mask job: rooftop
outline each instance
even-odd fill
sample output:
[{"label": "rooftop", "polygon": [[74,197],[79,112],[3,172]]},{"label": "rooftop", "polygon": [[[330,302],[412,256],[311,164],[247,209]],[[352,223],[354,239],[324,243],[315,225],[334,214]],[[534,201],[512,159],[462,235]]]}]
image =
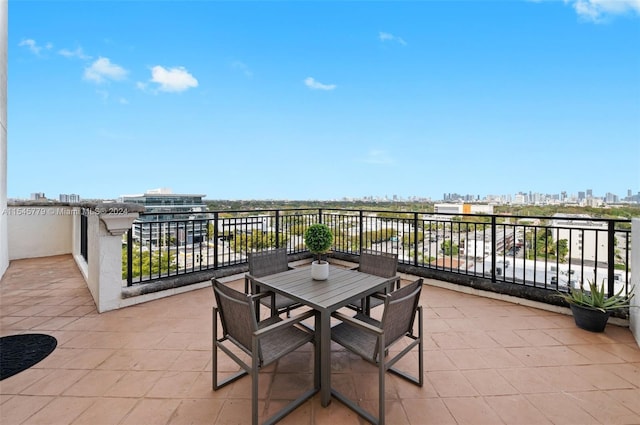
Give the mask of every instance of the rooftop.
[{"label": "rooftop", "polygon": [[[246,377],[215,393],[211,388],[211,308],[215,300],[209,287],[98,315],[87,286],[70,255],[12,261],[0,284],[0,336],[27,333],[47,333],[57,338],[58,346],[50,356],[29,369],[0,382],[0,422],[14,425],[31,424],[116,425],[241,424],[250,420],[250,381]],[[571,316],[431,286],[428,278],[420,301],[425,310],[425,386],[420,388],[387,374],[387,422],[393,424],[598,424],[640,423],[640,351],[629,329],[609,324],[602,335],[577,329]],[[302,351],[290,355],[261,373],[261,407],[268,412],[288,398],[308,379],[311,362],[311,353]],[[342,351],[334,352],[334,385],[347,393],[351,387],[366,406],[375,406],[376,367]],[[365,422],[335,399],[324,409],[318,395],[281,421],[285,424],[361,424]],[[223,369],[234,367],[231,361],[222,363]],[[243,286],[238,279],[229,284]]]}]

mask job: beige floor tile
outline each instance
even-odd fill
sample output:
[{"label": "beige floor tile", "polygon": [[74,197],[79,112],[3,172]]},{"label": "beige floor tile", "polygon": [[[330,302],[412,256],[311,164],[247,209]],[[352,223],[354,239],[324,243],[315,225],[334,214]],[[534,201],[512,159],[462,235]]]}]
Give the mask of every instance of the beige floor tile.
[{"label": "beige floor tile", "polygon": [[174,412],[167,425],[184,425],[207,424],[214,424],[215,420],[218,416],[224,402],[223,400],[193,399],[184,399]]},{"label": "beige floor tile", "polygon": [[55,397],[39,396],[26,396],[16,395],[0,405],[0,421],[4,424],[12,424],[17,425],[22,423],[35,413],[52,401]]},{"label": "beige floor tile", "polygon": [[615,390],[607,391],[607,394],[615,400],[634,412],[635,414],[640,415],[640,388],[632,388],[634,389]]},{"label": "beige floor tile", "polygon": [[443,400],[458,425],[496,425],[504,423],[500,417],[482,397],[451,397]]},{"label": "beige floor tile", "polygon": [[21,394],[24,390],[45,377],[53,371],[53,369],[40,369],[34,367],[19,373],[0,382],[0,394],[9,395]]},{"label": "beige floor tile", "polygon": [[[573,392],[569,393],[580,407],[597,419],[600,423],[613,425],[618,424],[633,424],[640,423],[640,414],[637,413],[625,406],[624,402],[615,398],[609,394],[598,391],[587,391],[585,392]],[[640,404],[640,396],[636,401]]]},{"label": "beige floor tile", "polygon": [[72,423],[72,425],[89,425],[112,424],[118,424],[133,408],[138,400],[131,398],[98,398],[96,402],[89,407],[76,419]]},{"label": "beige floor tile", "polygon": [[456,421],[443,401],[438,398],[429,398],[425,399],[402,400],[410,425],[457,425]]},{"label": "beige floor tile", "polygon": [[477,391],[465,376],[458,370],[452,371],[441,371],[427,372],[426,377],[433,386],[439,396],[444,398],[451,397],[477,396],[480,394]]},{"label": "beige floor tile", "polygon": [[447,351],[447,355],[451,360],[458,370],[477,369],[481,369],[488,368],[489,366],[486,360],[482,357],[477,355],[477,351],[474,349],[453,349]]},{"label": "beige floor tile", "polygon": [[162,424],[167,424],[175,411],[180,404],[182,400],[162,399],[138,399],[137,403],[125,418],[121,421],[119,425]]},{"label": "beige floor tile", "polygon": [[522,394],[535,393],[554,392],[554,388],[540,375],[539,368],[509,368],[498,370],[498,373],[510,384],[518,391]]},{"label": "beige floor tile", "polygon": [[[251,423],[252,412],[251,407],[251,399],[225,399],[219,413],[214,423],[217,425],[224,425],[247,424]],[[265,405],[263,400],[258,402],[259,422],[263,422]]]},{"label": "beige floor tile", "polygon": [[528,401],[554,424],[583,424],[585,425],[601,423],[578,404],[572,395],[564,393],[547,393],[545,394],[531,394],[525,395]]},{"label": "beige floor tile", "polygon": [[[245,424],[251,419],[250,402],[251,379],[247,376],[215,392],[211,387],[211,309],[213,298],[210,287],[98,315],[87,287],[70,255],[13,261],[0,282],[0,335],[39,331],[56,337],[59,345],[50,356],[26,371],[0,382],[0,422],[4,425],[45,424],[66,425]],[[424,386],[419,387],[388,373],[385,378],[387,423],[428,425],[465,424],[620,424],[640,423],[640,351],[630,331],[610,324],[604,333],[596,334],[577,329],[573,317],[425,285],[422,303],[425,307]],[[260,372],[259,409],[261,420],[310,386],[313,358],[310,347],[304,347]],[[332,357],[332,386],[373,412],[377,412],[377,378],[376,367],[334,345]],[[322,408],[318,394],[280,422],[284,424],[337,425],[363,425],[367,422],[336,400]],[[239,366],[220,352],[218,376],[226,376],[239,370]],[[417,356],[414,350],[396,365],[413,373]],[[242,287],[242,278],[230,283]]]},{"label": "beige floor tile", "polygon": [[56,369],[51,371],[45,376],[20,392],[23,394],[36,395],[50,395],[54,396],[63,394],[66,390],[78,381],[90,371],[87,370]]},{"label": "beige floor tile", "polygon": [[603,390],[620,389],[630,389],[634,387],[632,383],[618,375],[614,374],[608,369],[600,365],[592,365],[587,365],[574,366],[570,368],[572,372],[578,375],[595,387],[595,388]]},{"label": "beige floor tile", "polygon": [[26,420],[22,425],[36,425],[71,424],[75,420],[88,408],[97,400],[93,398],[79,397],[57,397]]},{"label": "beige floor tile", "polygon": [[166,372],[162,371],[129,371],[123,373],[122,376],[107,389],[104,395],[107,397],[135,397],[139,398],[145,396],[149,391],[162,376]]},{"label": "beige floor tile", "polygon": [[168,371],[163,374],[154,384],[147,394],[148,397],[159,398],[186,398],[189,392],[199,375],[199,372],[175,371]]},{"label": "beige floor tile", "polygon": [[465,377],[478,392],[480,394],[484,396],[511,395],[519,392],[501,376],[498,371],[491,369],[482,369],[478,370],[466,370],[461,372]]},{"label": "beige floor tile", "polygon": [[169,368],[169,370],[197,371],[201,371],[205,369],[211,358],[211,351],[202,351],[188,350],[180,353],[177,358]]},{"label": "beige floor tile", "polygon": [[100,397],[124,375],[124,371],[91,370],[76,382],[67,388],[64,392],[64,396],[79,396]]},{"label": "beige floor tile", "polygon": [[525,396],[518,394],[506,395],[485,397],[485,402],[492,408],[505,424],[514,425],[550,425],[553,423],[548,419],[536,408],[529,402]]},{"label": "beige floor tile", "polygon": [[69,369],[95,369],[115,352],[113,349],[89,348],[83,349],[60,349],[65,351],[65,358],[67,361],[61,364],[61,367]]}]

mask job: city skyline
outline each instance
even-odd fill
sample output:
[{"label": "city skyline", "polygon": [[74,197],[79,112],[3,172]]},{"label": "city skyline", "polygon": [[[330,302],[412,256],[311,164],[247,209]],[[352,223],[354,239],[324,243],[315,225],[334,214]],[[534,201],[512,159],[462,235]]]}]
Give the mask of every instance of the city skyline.
[{"label": "city skyline", "polygon": [[[601,201],[606,204],[625,203],[640,203],[640,191],[634,193],[630,188],[622,195],[609,192],[602,194],[594,193],[590,188],[574,193],[569,193],[565,191],[550,193],[542,193],[531,190],[518,192],[513,194],[487,194],[483,196],[476,194],[462,194],[454,192],[445,193],[439,198],[417,197],[405,197],[394,194],[370,195],[359,197],[344,197],[324,199],[296,199],[256,198],[252,199],[240,198],[212,198],[205,194],[200,194],[205,201],[227,200],[253,200],[257,201],[265,200],[300,201],[343,201],[347,200],[376,201],[386,200],[393,201],[457,202],[461,201],[472,202],[536,203],[538,201],[555,201],[559,203],[570,203],[594,201]],[[77,194],[62,193],[48,197],[45,192],[31,192],[29,200],[55,201],[75,203],[88,200],[120,201],[125,196],[139,196],[155,194],[194,195],[193,190],[182,193],[175,192],[170,188],[158,188],[144,190],[138,194],[123,194],[117,197],[107,198],[87,198]],[[26,196],[16,198],[10,198],[10,201],[27,200]]]},{"label": "city skyline", "polygon": [[206,193],[209,199],[331,199],[388,196],[440,199],[445,193],[514,194],[533,186],[540,193],[577,193],[589,188],[603,197],[608,192],[624,198],[630,188],[635,195],[640,189],[640,55],[633,40],[640,40],[640,4],[630,0],[569,0],[562,2],[201,2],[20,2],[10,3],[7,197],[23,198],[34,192],[79,194],[86,199],[108,199],[157,187],[170,187],[177,193]]}]

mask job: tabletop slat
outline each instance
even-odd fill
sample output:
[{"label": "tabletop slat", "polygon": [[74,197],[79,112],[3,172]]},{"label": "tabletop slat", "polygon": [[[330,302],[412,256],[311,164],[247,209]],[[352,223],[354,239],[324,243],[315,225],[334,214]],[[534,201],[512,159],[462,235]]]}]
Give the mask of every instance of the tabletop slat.
[{"label": "tabletop slat", "polygon": [[368,274],[352,270],[331,267],[328,280],[322,281],[312,280],[309,268],[295,269],[254,279],[258,285],[291,298],[316,309],[334,311],[341,307],[378,291],[383,290],[385,286],[391,279]]}]

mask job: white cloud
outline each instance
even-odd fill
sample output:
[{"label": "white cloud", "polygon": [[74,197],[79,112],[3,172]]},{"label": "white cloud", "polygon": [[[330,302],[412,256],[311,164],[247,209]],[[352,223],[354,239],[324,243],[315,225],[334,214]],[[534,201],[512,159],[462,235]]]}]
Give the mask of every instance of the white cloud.
[{"label": "white cloud", "polygon": [[393,158],[386,151],[377,149],[373,149],[368,152],[366,156],[361,161],[369,164],[388,165],[392,164],[395,162]]},{"label": "white cloud", "polygon": [[614,15],[621,15],[629,13],[640,15],[640,0],[563,0],[572,5],[579,17],[587,21],[596,22],[601,22],[608,17]]},{"label": "white cloud", "polygon": [[108,58],[101,57],[85,69],[84,78],[98,83],[104,83],[107,79],[117,81],[124,79],[128,73],[125,69],[118,65],[112,64]]},{"label": "white cloud", "polygon": [[24,39],[17,45],[20,47],[27,47],[33,54],[38,55],[40,54],[42,49],[50,49],[54,46],[50,43],[48,43],[43,47],[38,45],[36,41],[32,39]]},{"label": "white cloud", "polygon": [[68,49],[61,49],[58,53],[63,56],[69,58],[77,57],[78,58],[85,60],[91,59],[91,56],[86,55],[83,51],[81,47],[79,47],[74,50],[73,51]]},{"label": "white cloud", "polygon": [[239,61],[235,61],[231,64],[232,68],[240,70],[247,78],[252,78],[253,74],[249,67],[245,64]]},{"label": "white cloud", "polygon": [[400,37],[389,33],[383,32],[379,32],[379,36],[378,37],[382,42],[389,41],[393,41],[398,43],[402,45],[406,45],[407,43]]},{"label": "white cloud", "polygon": [[183,67],[167,69],[161,66],[154,66],[152,69],[152,76],[151,81],[160,85],[159,90],[167,92],[181,92],[193,87],[198,87],[198,81]]},{"label": "white cloud", "polygon": [[312,89],[319,90],[327,90],[325,91],[334,90],[337,86],[334,84],[324,84],[317,81],[313,78],[312,77],[308,77],[304,80],[304,84],[308,87]]}]

